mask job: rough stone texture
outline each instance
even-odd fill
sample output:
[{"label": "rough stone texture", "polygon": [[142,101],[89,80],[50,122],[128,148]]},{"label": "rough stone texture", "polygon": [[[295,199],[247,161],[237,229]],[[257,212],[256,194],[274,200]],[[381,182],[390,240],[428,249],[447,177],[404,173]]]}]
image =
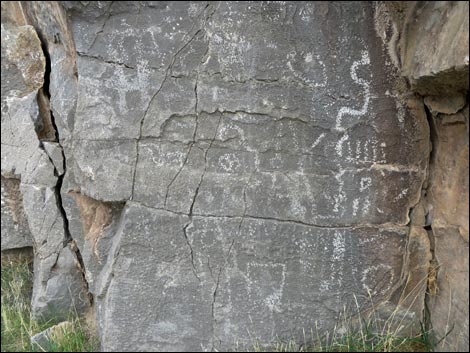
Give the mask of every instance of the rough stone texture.
[{"label": "rough stone texture", "polygon": [[439,113],[446,115],[456,114],[458,112],[464,107],[466,103],[466,99],[465,95],[456,95],[452,96],[427,96],[424,98],[424,102],[432,114],[436,115]]},{"label": "rough stone texture", "polygon": [[56,176],[60,176],[63,175],[65,171],[64,168],[64,162],[63,158],[62,149],[58,143],[54,142],[42,142],[45,151],[50,158],[51,161],[58,175]]},{"label": "rough stone texture", "polygon": [[414,332],[419,333],[421,328],[418,324],[424,322],[425,306],[425,295],[428,284],[428,277],[432,258],[431,249],[431,243],[428,235],[426,231],[423,227],[413,225],[410,229],[407,246],[407,260],[408,272],[404,290],[401,292],[400,301],[401,306],[408,309],[417,316],[413,323],[416,327]]},{"label": "rough stone texture", "polygon": [[431,316],[432,323],[438,337],[443,337],[452,329],[450,335],[440,344],[439,349],[444,350],[462,351],[467,349],[469,344],[468,334],[469,330],[469,259],[469,187],[468,102],[466,108],[456,114],[450,115],[439,114],[434,119],[436,133],[435,142],[435,153],[431,179],[432,229],[435,239],[435,256],[438,266],[438,270],[436,279],[438,292],[430,298]]},{"label": "rough stone texture", "polygon": [[[106,311],[107,319],[101,322],[103,346],[110,350],[149,350],[152,346],[162,350],[174,350],[229,349],[236,341],[241,345],[250,343],[253,335],[265,341],[272,340],[275,333],[287,337],[300,337],[301,328],[313,327],[316,321],[323,328],[338,318],[349,293],[358,293],[361,305],[368,301],[367,290],[378,303],[396,284],[399,280],[407,231],[405,227],[384,229],[376,228],[337,228],[327,229],[303,225],[294,222],[235,217],[206,217],[194,216],[191,223],[188,216],[150,208],[128,202],[110,255],[113,267],[105,270],[102,287],[97,297],[107,294],[99,304],[99,311]],[[119,338],[132,321],[146,322],[146,326],[135,331],[124,340]],[[379,255],[387,249],[395,249],[384,259]],[[134,300],[137,289],[141,300]],[[154,229],[157,235],[147,232],[146,229]],[[111,305],[121,309],[109,310]],[[371,250],[378,256],[369,255]],[[139,256],[134,255],[139,248]]]},{"label": "rough stone texture", "polygon": [[[455,173],[442,173],[452,165],[469,159],[461,131],[468,133],[468,108],[461,109],[468,83],[461,75],[469,66],[460,55],[469,21],[461,9],[469,4],[408,5],[396,8],[411,15],[398,22],[380,4],[344,2],[45,2],[2,3],[2,22],[10,36],[4,50],[2,36],[2,177],[21,179],[20,188],[36,255],[33,311],[38,315],[62,314],[73,304],[80,310],[94,302],[103,351],[221,350],[252,343],[255,338],[268,343],[276,337],[303,339],[303,329],[331,330],[344,307],[359,305],[361,310],[386,303],[384,313],[399,302],[412,318],[422,319],[426,286],[430,293],[432,273],[440,282],[445,273],[451,275],[450,287],[435,301],[436,313],[452,294],[457,316],[465,312],[465,288],[453,289],[453,283],[466,277],[439,239],[451,246],[459,241],[468,246],[468,213],[452,212],[460,190],[459,180],[469,168],[454,168]],[[3,69],[4,62],[17,62],[9,47],[20,53],[23,32],[35,37],[39,62]],[[442,49],[451,34],[436,35],[429,62],[422,60],[429,28],[432,32],[452,14],[445,31],[458,33],[449,49]],[[440,122],[429,124],[422,97],[410,93],[405,81],[396,79],[400,69],[415,91],[434,95],[424,100]],[[449,137],[449,146],[434,143],[438,129]],[[433,260],[445,265],[449,257],[447,268],[435,274]]]},{"label": "rough stone texture", "polygon": [[[429,178],[424,185],[420,202],[413,210],[411,214],[414,225],[426,228],[429,237],[432,257],[429,267],[427,298],[428,313],[427,318],[429,326],[433,328],[436,340],[440,342],[436,349],[442,351],[469,351],[469,298],[468,294],[469,272],[468,248],[469,234],[469,159],[468,150],[469,128],[468,109],[469,67],[469,2],[394,2],[390,4],[383,2],[376,13],[376,27],[387,45],[391,56],[395,56],[395,63],[409,81],[413,90],[423,95],[428,111],[428,118],[431,128],[432,149],[428,171]],[[410,234],[410,247],[413,242]]]},{"label": "rough stone texture", "polygon": [[2,251],[12,249],[32,246],[31,234],[28,225],[23,206],[23,197],[19,189],[20,182],[18,179],[6,178],[5,179],[2,174],[1,181],[1,245]]},{"label": "rough stone texture", "polygon": [[[276,335],[297,337],[316,321],[321,329],[331,328],[343,307],[357,295],[361,305],[367,306],[369,290],[377,303],[384,300],[401,284],[409,209],[419,200],[428,154],[427,122],[423,113],[412,119],[405,105],[395,97],[392,69],[374,32],[371,5],[336,4],[200,3],[113,3],[66,3],[77,52],[77,103],[72,126],[64,142],[68,170],[63,197],[72,233],[84,257],[91,291],[95,294],[103,350],[205,350],[230,348],[234,343],[247,344],[255,337],[269,343]],[[74,94],[60,90],[51,93],[64,99]],[[130,321],[143,323],[139,329],[127,330]],[[347,21],[340,15],[346,10],[352,17]],[[414,99],[409,100],[410,110],[416,109]],[[369,256],[387,250],[387,256]],[[111,222],[109,214],[114,206],[116,210]]]},{"label": "rough stone texture", "polygon": [[77,270],[75,252],[69,250],[66,223],[61,212],[59,199],[57,194],[60,188],[58,175],[63,172],[57,144],[40,141],[41,136],[52,137],[43,131],[50,129],[51,121],[43,121],[44,101],[49,99],[41,89],[47,85],[44,79],[46,70],[46,60],[40,40],[34,28],[26,24],[21,4],[14,2],[2,3],[2,39],[1,54],[2,58],[1,135],[2,211],[2,250],[22,246],[34,246],[34,286],[32,300],[32,311],[34,316],[66,318],[70,311],[75,309],[79,311],[84,307],[83,298],[85,298],[81,271]]},{"label": "rough stone texture", "polygon": [[442,1],[408,2],[409,9],[404,14],[401,25],[402,29],[399,46],[403,75],[409,79],[413,89],[422,94],[449,95],[453,93],[465,93],[469,86],[469,5],[468,1],[458,1],[452,2]]},{"label": "rough stone texture", "polygon": [[73,329],[73,324],[67,320],[56,325],[54,325],[39,333],[31,337],[31,345],[37,349],[39,349],[42,351],[49,351],[53,349],[55,343],[62,340],[63,343],[63,336],[65,335]]},{"label": "rough stone texture", "polygon": [[112,243],[112,239],[117,230],[121,213],[123,207],[123,203],[114,203],[98,201],[77,192],[72,191],[64,195],[63,200],[64,208],[67,212],[69,223],[69,228],[79,250],[86,265],[86,270],[85,274],[88,285],[89,292],[94,295],[98,295],[99,279],[99,274],[105,264]]}]

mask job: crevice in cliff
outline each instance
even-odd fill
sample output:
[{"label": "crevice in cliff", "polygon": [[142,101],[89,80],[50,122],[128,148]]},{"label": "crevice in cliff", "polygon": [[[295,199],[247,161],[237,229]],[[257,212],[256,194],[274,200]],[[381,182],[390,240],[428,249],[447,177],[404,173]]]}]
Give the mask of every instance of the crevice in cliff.
[{"label": "crevice in cliff", "polygon": [[[439,266],[436,258],[434,254],[434,234],[432,229],[433,217],[433,209],[431,193],[432,191],[432,176],[434,172],[436,160],[436,148],[438,141],[438,137],[435,125],[434,118],[425,105],[422,98],[420,98],[426,120],[429,130],[429,153],[425,161],[425,167],[424,176],[419,196],[415,204],[410,207],[408,216],[409,222],[407,225],[409,229],[404,257],[404,264],[402,270],[400,286],[400,299],[399,303],[408,309],[414,310],[421,313],[421,319],[425,330],[428,332],[432,329],[431,322],[430,312],[428,308],[430,297],[437,295],[437,273]],[[427,239],[420,238],[420,235],[424,235]],[[419,301],[415,302],[419,297]]]},{"label": "crevice in cliff", "polygon": [[193,207],[197,198],[199,191],[200,188],[202,184],[206,173],[207,167],[207,155],[213,144],[217,135],[222,117],[220,116],[213,136],[208,147],[207,148],[204,153],[204,168],[200,179],[197,187],[196,188],[190,208],[189,212],[189,216],[192,217],[193,213]]},{"label": "crevice in cliff", "polygon": [[[196,267],[195,269],[193,250],[190,244],[189,240],[187,236],[187,228],[192,224],[193,220],[193,210],[199,191],[201,185],[206,171],[207,165],[207,154],[213,143],[217,134],[221,119],[220,117],[213,137],[209,145],[205,151],[204,156],[204,169],[200,179],[198,185],[195,190],[190,206],[188,215],[189,219],[189,223],[185,225],[183,229],[184,235],[187,243],[190,248],[191,260],[194,273],[196,277],[200,280],[196,272]],[[183,165],[177,174],[179,174],[184,167],[188,158],[189,152]],[[195,141],[196,134],[197,130],[197,123],[194,131],[193,140]],[[196,94],[196,104],[195,108],[197,113],[197,93]],[[195,92],[197,92],[197,84],[196,80]],[[194,143],[190,146],[190,150],[194,144]],[[167,196],[168,194],[169,186],[167,190]],[[175,177],[172,182],[177,178]],[[166,197],[165,199],[165,205],[166,203]],[[195,118],[197,119],[197,114]]]},{"label": "crevice in cliff", "polygon": [[[192,212],[192,217],[219,218],[240,219],[244,217],[245,219],[277,222],[282,223],[289,223],[309,227],[321,229],[330,229],[334,230],[345,229],[353,229],[370,228],[379,230],[384,229],[396,229],[405,230],[406,225],[394,223],[379,223],[375,224],[369,223],[354,223],[342,225],[333,225],[329,226],[325,225],[304,222],[300,220],[291,219],[285,218],[287,219],[246,214],[236,215],[201,213],[196,213]],[[158,207],[152,206],[144,202],[134,200],[133,202],[147,208],[171,213],[177,215],[184,216],[188,216],[188,213],[179,211],[172,210],[162,207]]]},{"label": "crevice in cliff", "polygon": [[[195,112],[196,116],[195,127],[193,132],[192,141],[189,147],[184,161],[181,167],[175,175],[167,187],[164,204],[164,207],[166,207],[168,196],[172,185],[179,175],[184,168],[187,162],[192,149],[194,145],[196,140],[196,136],[198,128],[198,98],[197,93],[198,77],[197,75],[196,79],[194,91],[195,95]],[[194,261],[194,255],[192,246],[187,235],[187,228],[192,224],[193,220],[193,209],[199,188],[198,186],[193,197],[189,210],[189,222],[184,226],[183,231],[186,242],[190,249],[191,262],[194,275],[200,281],[201,281],[197,273]]]},{"label": "crevice in cliff", "polygon": [[106,59],[98,55],[92,55],[77,51],[77,55],[81,57],[89,58],[95,60],[106,63],[111,65],[115,65],[123,67],[123,68],[135,70],[137,68],[124,63]]},{"label": "crevice in cliff", "polygon": [[[63,221],[63,229],[64,233],[63,248],[69,246],[75,256],[82,277],[83,285],[88,297],[89,304],[93,305],[93,296],[89,290],[89,285],[86,279],[84,262],[79,249],[71,235],[69,227],[69,221],[65,210],[63,206],[63,202],[61,193],[64,179],[67,170],[66,159],[63,146],[62,147],[59,132],[55,119],[53,111],[50,105],[51,95],[50,90],[51,60],[47,44],[44,38],[38,33],[46,63],[45,67],[43,91],[44,99],[38,100],[39,108],[41,110],[49,109],[50,122],[54,133],[54,140],[58,145],[60,149],[62,157],[62,164],[61,168],[63,172],[59,172],[57,167],[52,158],[48,153],[40,139],[40,147],[47,155],[54,169],[54,175],[58,178],[54,190],[57,209]],[[56,264],[60,254],[58,252],[56,261],[51,268],[52,270]]]},{"label": "crevice in cliff", "polygon": [[429,305],[431,298],[437,295],[438,290],[437,279],[439,264],[435,255],[435,239],[432,226],[433,220],[433,210],[432,201],[430,196],[432,185],[432,176],[436,164],[438,139],[438,135],[433,115],[424,103],[424,108],[429,126],[430,150],[427,172],[426,181],[423,191],[423,201],[425,206],[424,225],[424,229],[428,235],[430,246],[431,257],[424,300],[425,299],[423,316],[425,329],[429,332],[432,328],[431,313],[429,309]]}]

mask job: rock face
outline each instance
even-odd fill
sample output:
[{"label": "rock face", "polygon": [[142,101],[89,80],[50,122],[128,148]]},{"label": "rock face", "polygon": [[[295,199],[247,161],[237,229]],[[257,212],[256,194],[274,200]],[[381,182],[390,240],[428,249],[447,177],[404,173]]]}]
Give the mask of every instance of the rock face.
[{"label": "rock face", "polygon": [[84,290],[81,271],[77,269],[78,261],[70,247],[71,239],[66,228],[67,220],[61,208],[60,192],[63,170],[59,164],[62,153],[58,143],[48,142],[55,139],[55,132],[45,91],[47,84],[44,79],[46,72],[46,61],[40,40],[33,26],[24,24],[25,16],[19,16],[21,5],[16,2],[4,2],[2,6],[2,88],[1,105],[2,109],[1,126],[2,219],[2,250],[16,247],[33,246],[35,255],[34,268],[34,284],[32,302],[33,314],[37,317],[53,315],[65,319],[69,311],[75,308],[80,311],[89,304],[82,299],[87,297]]},{"label": "rock face", "polygon": [[432,253],[427,289],[428,325],[433,328],[436,339],[440,341],[436,349],[444,351],[467,351],[469,346],[469,247],[469,162],[469,105],[468,101],[469,77],[469,2],[410,2],[405,5],[397,2],[384,5],[377,14],[391,20],[381,22],[400,34],[386,39],[390,48],[395,48],[398,62],[402,64],[402,73],[410,81],[412,89],[423,96],[431,129],[432,152],[430,158],[428,179],[420,203],[414,211],[423,213],[420,221],[418,216],[415,224],[425,228],[429,236]]},{"label": "rock face", "polygon": [[[368,3],[234,2],[10,2],[2,5],[2,250],[4,239],[31,239],[36,252],[33,309],[37,315],[65,315],[72,305],[81,311],[94,304],[103,351],[193,351],[222,350],[253,343],[254,338],[269,343],[276,337],[303,339],[303,331],[315,327],[324,332],[334,326],[345,306],[363,310],[387,301],[409,307],[417,320],[423,320],[424,297],[434,262],[455,250],[445,236],[468,246],[468,223],[461,225],[466,215],[450,212],[460,194],[462,174],[468,173],[468,130],[459,129],[469,122],[464,89],[452,80],[454,92],[446,101],[436,89],[425,101],[446,137],[460,141],[430,150],[430,140],[437,127],[429,123],[422,97],[412,94],[398,75],[403,58],[390,54],[389,28],[396,20],[385,7]],[[416,91],[428,68],[409,59],[405,72]],[[451,175],[444,173],[454,157],[462,168]],[[460,72],[469,66],[442,61]],[[444,180],[455,197],[449,196],[437,180]],[[28,227],[16,215],[24,208]],[[448,243],[449,250],[439,246],[438,236]],[[434,214],[432,232],[425,229]],[[395,32],[409,29],[395,24]],[[29,42],[28,57],[21,50]],[[460,225],[467,236],[459,236]]]},{"label": "rock face", "polygon": [[52,350],[55,344],[59,343],[67,333],[73,330],[73,323],[66,321],[56,324],[39,333],[31,337],[31,345],[35,348],[44,351]]},{"label": "rock face", "polygon": [[449,335],[440,344],[439,349],[460,351],[468,349],[469,341],[469,247],[469,163],[468,128],[469,106],[467,101],[466,106],[455,114],[438,113],[432,116],[434,127],[434,150],[430,179],[430,191],[429,202],[432,216],[429,227],[434,239],[435,270],[436,290],[429,298],[429,304],[431,312],[431,321],[438,337],[443,337],[452,329]]},{"label": "rock face", "polygon": [[28,226],[27,220],[23,208],[22,195],[19,189],[20,181],[15,178],[8,178],[1,176],[1,215],[2,225],[1,230],[2,250],[6,250],[26,247],[30,247],[32,244],[31,235]]}]

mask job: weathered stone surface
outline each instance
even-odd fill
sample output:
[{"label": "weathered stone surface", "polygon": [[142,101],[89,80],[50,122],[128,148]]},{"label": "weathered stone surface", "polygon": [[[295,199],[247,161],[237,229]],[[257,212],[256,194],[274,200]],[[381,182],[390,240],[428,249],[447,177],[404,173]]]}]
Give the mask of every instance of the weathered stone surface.
[{"label": "weathered stone surface", "polygon": [[10,24],[2,22],[1,38],[2,46],[1,54],[2,70],[2,98],[10,91],[14,91],[17,97],[21,97],[42,87],[44,80],[45,59],[41,48],[41,44],[35,30],[32,26],[13,26]]},{"label": "weathered stone surface", "polygon": [[63,175],[65,171],[64,168],[64,162],[63,157],[62,150],[61,146],[57,143],[51,142],[43,142],[43,146],[45,151],[49,157],[58,175],[56,176],[60,176]]},{"label": "weathered stone surface", "polygon": [[[386,5],[394,21],[392,32],[388,39],[390,52],[401,69],[402,74],[409,79],[412,89],[424,95],[443,95],[447,96],[468,91],[469,83],[468,59],[469,31],[468,2],[464,1],[447,2],[443,1],[394,1]],[[385,33],[382,37],[388,37]]]},{"label": "weathered stone surface", "polygon": [[32,26],[25,26],[23,21],[18,27],[6,13],[12,14],[14,6],[2,3],[2,29],[1,52],[2,61],[1,80],[1,146],[2,224],[1,228],[2,250],[29,246],[33,245],[26,215],[24,211],[23,198],[20,192],[20,180],[27,180],[31,182],[46,183],[54,177],[48,174],[46,170],[39,168],[40,172],[36,172],[34,166],[44,163],[35,131],[35,127],[40,119],[35,99],[39,88],[43,85],[44,79],[45,61],[38,36]]},{"label": "weathered stone surface", "polygon": [[452,115],[439,114],[435,120],[435,157],[430,177],[431,189],[432,219],[432,229],[435,240],[435,256],[438,268],[436,282],[437,292],[430,298],[431,318],[434,329],[438,338],[443,337],[452,329],[448,336],[442,341],[438,348],[443,351],[449,350],[456,351],[466,350],[469,344],[468,333],[469,294],[468,290],[469,276],[469,180],[468,107],[468,102],[467,107],[459,113]]},{"label": "weathered stone surface", "polygon": [[[435,120],[436,127],[435,160],[434,168],[431,175],[432,181],[432,194],[434,210],[433,213],[433,225],[440,227],[453,226],[460,228],[460,232],[463,238],[468,242],[469,236],[469,184],[468,175],[469,167],[467,162],[469,157],[468,132],[465,122],[449,116],[439,115]],[[451,118],[454,122],[449,124]],[[458,115],[463,116],[463,112]]]},{"label": "weathered stone surface", "polygon": [[69,230],[81,254],[83,261],[86,265],[85,277],[88,285],[88,290],[91,294],[96,295],[98,290],[96,282],[99,281],[99,274],[106,263],[106,259],[110,251],[113,237],[117,230],[123,205],[122,203],[118,203],[102,202],[83,195],[77,192],[72,191],[62,195],[63,205],[66,212],[69,224]]},{"label": "weathered stone surface", "polygon": [[[115,241],[120,245],[110,255],[113,266],[112,272],[104,272],[108,277],[106,297],[99,303],[102,311],[112,315],[102,322],[103,343],[109,350],[147,350],[152,347],[159,350],[174,350],[229,349],[235,337],[240,344],[249,344],[254,335],[265,342],[269,342],[274,332],[287,337],[300,337],[302,327],[313,327],[316,320],[322,329],[329,327],[339,315],[344,303],[354,299],[347,293],[355,293],[362,305],[369,301],[368,292],[379,303],[399,282],[407,228],[318,228],[291,222],[283,222],[245,217],[206,217],[194,216],[192,220],[185,216],[130,203],[123,212],[120,226]],[[123,339],[122,333],[131,321],[138,319],[146,325]],[[138,301],[134,300],[136,285],[140,293]],[[109,305],[115,305],[121,309],[110,311]],[[379,255],[387,251],[386,259]]]},{"label": "weathered stone surface", "polygon": [[442,340],[436,349],[439,351],[466,351],[469,345],[469,269],[469,250],[468,237],[466,241],[458,228],[448,226],[442,227],[433,227],[433,231],[435,238],[435,254],[438,264],[438,268],[436,282],[436,292],[430,297],[428,302],[431,312],[431,318],[432,324],[436,337]]},{"label": "weathered stone surface", "polygon": [[431,248],[431,243],[427,231],[421,226],[411,226],[408,237],[407,250],[407,276],[404,289],[401,294],[400,299],[400,304],[403,309],[409,311],[410,315],[415,315],[413,322],[414,329],[414,333],[418,335],[422,328],[418,324],[425,322],[425,295],[428,285],[428,277],[430,270],[432,257]]},{"label": "weathered stone surface", "polygon": [[31,233],[30,234],[28,223],[24,212],[23,203],[23,198],[19,188],[20,181],[18,179],[6,178],[5,179],[2,174],[1,181],[1,245],[2,251],[12,249],[32,246]]},{"label": "weathered stone surface", "polygon": [[414,225],[425,227],[430,239],[432,257],[429,267],[427,298],[428,313],[426,320],[429,328],[433,328],[439,351],[468,351],[468,319],[469,313],[468,280],[468,236],[469,232],[468,181],[469,177],[468,146],[469,123],[468,118],[469,58],[469,15],[468,2],[382,2],[376,14],[376,27],[387,45],[394,62],[411,84],[411,89],[425,96],[424,101],[429,111],[428,119],[431,127],[432,150],[428,170],[429,177],[424,184],[420,202],[410,215]]},{"label": "weathered stone surface", "polygon": [[136,153],[136,140],[123,140],[99,141],[89,140],[74,140],[72,148],[73,154],[73,161],[69,167],[74,170],[75,180],[88,195],[96,199],[111,201],[121,201],[131,198],[132,192],[132,180],[137,156]]},{"label": "weathered stone surface", "polygon": [[[427,123],[422,103],[397,101],[392,71],[374,31],[370,5],[294,3],[278,4],[223,2],[219,3],[117,4],[67,2],[66,6],[77,50],[77,104],[72,126],[64,143],[68,169],[62,194],[72,236],[82,251],[91,292],[95,294],[103,350],[204,350],[229,348],[235,341],[246,343],[255,336],[270,342],[276,335],[297,336],[317,320],[323,330],[332,327],[342,307],[357,295],[362,305],[368,306],[368,290],[379,303],[400,286],[409,209],[419,201],[429,152]],[[128,331],[129,322],[143,322],[139,329]],[[347,10],[355,20],[345,21],[340,14]],[[387,256],[374,257],[365,254],[387,252]]]},{"label": "weathered stone surface", "polygon": [[56,193],[54,188],[23,184],[21,188],[24,200],[25,209],[35,249],[34,280],[32,303],[32,309],[34,317],[47,317],[52,316],[66,319],[71,311],[79,312],[88,305],[79,262],[75,257],[75,253],[68,243],[64,229],[63,219],[57,204]]},{"label": "weathered stone surface", "polygon": [[56,325],[54,325],[39,333],[31,337],[31,342],[32,346],[43,351],[48,351],[53,349],[54,343],[58,343],[58,341],[64,341],[64,337],[67,333],[71,331],[73,327],[72,323],[68,321],[64,321]]},{"label": "weathered stone surface", "polygon": [[[2,78],[2,176],[20,178],[23,203],[36,252],[33,312],[38,316],[89,306],[88,294],[94,299],[103,351],[222,350],[258,339],[268,343],[276,337],[303,339],[302,332],[316,326],[323,331],[333,328],[344,306],[354,305],[354,294],[362,311],[383,303],[385,315],[399,296],[407,318],[422,319],[425,289],[432,261],[451,257],[437,238],[456,237],[446,229],[460,229],[460,240],[468,245],[468,223],[463,223],[464,212],[455,212],[455,202],[469,202],[455,190],[466,168],[445,175],[444,169],[468,159],[461,133],[469,119],[460,97],[469,84],[461,75],[469,66],[461,54],[469,21],[461,9],[469,4],[418,4],[405,7],[418,21],[404,20],[393,29],[388,21],[379,37],[390,40],[385,47],[376,33],[380,23],[373,4],[345,2],[59,2],[47,1],[5,5],[13,15],[1,15],[11,33],[17,25],[32,25],[41,39],[44,55],[40,80],[23,83],[21,87],[34,87],[18,95],[13,84],[5,84],[10,95],[3,96],[4,78],[32,75],[34,64],[18,69],[13,64]],[[397,80],[399,68],[415,90],[435,97],[424,99],[440,127],[429,126],[422,97],[407,94],[406,82]],[[424,61],[427,37],[445,20],[446,11],[452,19],[435,39],[429,62]],[[435,306],[440,308],[452,293],[459,311],[464,305],[465,291],[450,288]],[[434,143],[432,154],[428,137],[441,129],[452,146]],[[454,276],[455,261],[444,271],[462,281],[466,273]],[[441,49],[451,33],[456,32],[450,50]],[[423,227],[437,228],[435,244]],[[2,56],[15,63],[15,56],[8,56],[2,40]],[[392,45],[399,37],[403,40],[398,49]],[[442,88],[450,91],[443,100]]]},{"label": "weathered stone surface", "polygon": [[466,104],[466,97],[463,95],[455,95],[453,96],[428,96],[424,98],[424,102],[432,113],[436,115],[439,113],[448,114],[454,114],[461,110]]},{"label": "weathered stone surface", "polygon": [[[25,25],[26,19],[22,5],[11,3],[2,7],[2,91],[1,103],[2,109],[1,130],[2,214],[2,251],[14,247],[34,246],[34,286],[32,300],[32,312],[35,317],[49,318],[53,316],[66,319],[72,310],[81,311],[87,304],[86,290],[75,252],[70,249],[66,223],[61,212],[59,192],[61,180],[59,176],[64,173],[61,148],[55,141],[55,128],[49,105],[49,97],[44,90],[48,84],[45,79],[47,61],[39,37],[32,25]],[[3,15],[4,8],[10,15]]]}]

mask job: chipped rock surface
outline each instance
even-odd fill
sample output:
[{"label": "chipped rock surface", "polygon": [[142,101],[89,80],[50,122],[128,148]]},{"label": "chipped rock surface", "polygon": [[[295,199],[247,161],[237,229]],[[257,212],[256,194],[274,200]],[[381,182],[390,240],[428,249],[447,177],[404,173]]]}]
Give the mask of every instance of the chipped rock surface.
[{"label": "chipped rock surface", "polygon": [[[303,331],[316,327],[323,332],[334,327],[345,305],[363,309],[393,299],[402,288],[406,293],[429,273],[432,244],[424,229],[428,206],[421,202],[429,180],[430,130],[426,109],[459,114],[466,100],[429,98],[433,108],[425,108],[421,97],[404,93],[394,58],[378,34],[374,4],[346,2],[59,2],[2,2],[2,243],[12,227],[20,228],[15,209],[24,209],[36,256],[33,312],[61,316],[72,304],[79,312],[94,304],[103,351],[214,351],[252,344],[254,339],[269,343],[277,337],[303,339]],[[21,47],[23,32],[35,37],[37,54],[19,68],[9,48]],[[14,178],[22,197],[4,196],[4,178]],[[418,286],[418,304],[408,304],[416,317],[421,318],[426,288]],[[3,41],[4,23],[11,36]],[[458,117],[445,118],[450,128]],[[11,67],[3,71],[4,55]],[[9,218],[4,228],[4,212]]]}]

